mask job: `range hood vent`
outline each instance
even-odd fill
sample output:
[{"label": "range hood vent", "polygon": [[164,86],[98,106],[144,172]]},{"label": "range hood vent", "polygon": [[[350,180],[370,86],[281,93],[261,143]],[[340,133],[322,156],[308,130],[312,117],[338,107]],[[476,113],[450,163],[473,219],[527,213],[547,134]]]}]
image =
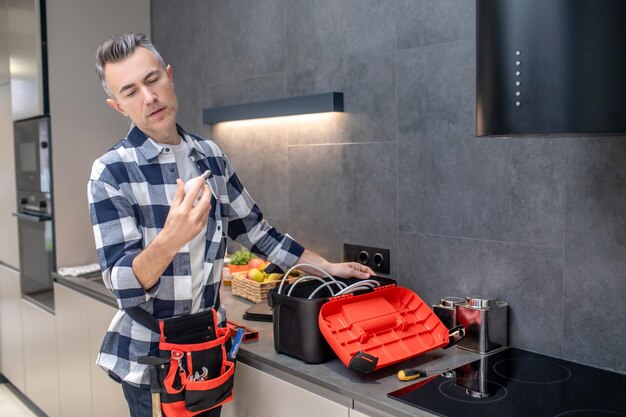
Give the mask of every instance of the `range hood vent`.
[{"label": "range hood vent", "polygon": [[478,136],[494,135],[607,134],[626,134],[626,0],[476,0],[477,41],[477,85],[476,118]]}]

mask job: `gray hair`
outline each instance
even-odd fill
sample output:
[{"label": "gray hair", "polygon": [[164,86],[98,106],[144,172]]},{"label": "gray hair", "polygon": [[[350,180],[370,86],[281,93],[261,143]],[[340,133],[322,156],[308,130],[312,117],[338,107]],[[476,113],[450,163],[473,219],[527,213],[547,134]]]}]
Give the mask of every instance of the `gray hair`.
[{"label": "gray hair", "polygon": [[104,68],[107,63],[114,63],[122,61],[133,53],[137,47],[141,47],[146,49],[153,53],[164,69],[166,65],[163,59],[152,43],[151,39],[147,35],[140,33],[128,33],[116,35],[98,47],[96,54],[96,72],[101,81],[103,88],[109,97],[113,97],[112,93],[105,79]]}]

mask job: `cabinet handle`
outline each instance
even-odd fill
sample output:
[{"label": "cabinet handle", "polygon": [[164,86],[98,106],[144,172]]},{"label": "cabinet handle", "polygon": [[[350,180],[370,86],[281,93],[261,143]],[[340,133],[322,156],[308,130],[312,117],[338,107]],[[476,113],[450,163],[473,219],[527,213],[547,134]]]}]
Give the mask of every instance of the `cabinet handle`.
[{"label": "cabinet handle", "polygon": [[53,219],[49,216],[43,215],[25,214],[27,213],[15,212],[17,213],[12,213],[13,216],[18,218],[19,219],[25,220],[38,223],[52,220]]}]

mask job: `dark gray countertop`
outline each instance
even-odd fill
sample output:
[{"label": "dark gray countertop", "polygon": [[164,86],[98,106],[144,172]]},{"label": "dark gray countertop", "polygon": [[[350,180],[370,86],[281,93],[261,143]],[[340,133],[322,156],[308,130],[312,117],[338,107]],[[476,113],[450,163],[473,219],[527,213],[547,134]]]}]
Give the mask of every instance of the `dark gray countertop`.
[{"label": "dark gray countertop", "polygon": [[[479,354],[456,348],[446,350],[440,349],[419,356],[389,367],[381,369],[369,375],[364,375],[347,368],[337,359],[319,365],[308,365],[297,359],[278,353],[274,350],[272,323],[244,320],[242,316],[246,309],[254,304],[232,295],[229,287],[223,287],[221,294],[222,304],[226,307],[229,319],[259,331],[259,340],[245,343],[239,349],[238,360],[321,395],[332,394],[352,400],[355,409],[374,417],[388,415],[401,417],[422,416],[433,416],[431,414],[387,397],[387,393],[415,383],[398,381],[396,374],[400,369],[418,367],[429,369],[440,369],[457,367],[480,358]],[[66,277],[55,275],[56,281],[99,300],[116,307],[116,302],[101,282],[94,278]]]},{"label": "dark gray countertop", "polygon": [[56,282],[60,283],[77,291],[117,308],[118,306],[114,297],[111,293],[105,286],[100,276],[86,277],[82,277],[62,276],[57,273],[51,273]]}]

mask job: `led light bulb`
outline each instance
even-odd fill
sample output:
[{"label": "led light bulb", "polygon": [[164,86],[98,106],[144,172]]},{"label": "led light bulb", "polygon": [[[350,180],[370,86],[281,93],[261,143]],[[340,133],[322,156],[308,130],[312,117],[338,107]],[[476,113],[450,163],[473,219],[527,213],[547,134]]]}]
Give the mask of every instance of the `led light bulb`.
[{"label": "led light bulb", "polygon": [[[186,182],[184,186],[184,190],[185,194],[188,194],[191,188],[195,185],[197,181],[202,181],[206,182],[206,179],[210,177],[212,174],[210,170],[208,170],[199,176],[192,178]],[[203,188],[201,188],[194,202],[194,206],[196,205],[201,194],[203,190]]]}]

